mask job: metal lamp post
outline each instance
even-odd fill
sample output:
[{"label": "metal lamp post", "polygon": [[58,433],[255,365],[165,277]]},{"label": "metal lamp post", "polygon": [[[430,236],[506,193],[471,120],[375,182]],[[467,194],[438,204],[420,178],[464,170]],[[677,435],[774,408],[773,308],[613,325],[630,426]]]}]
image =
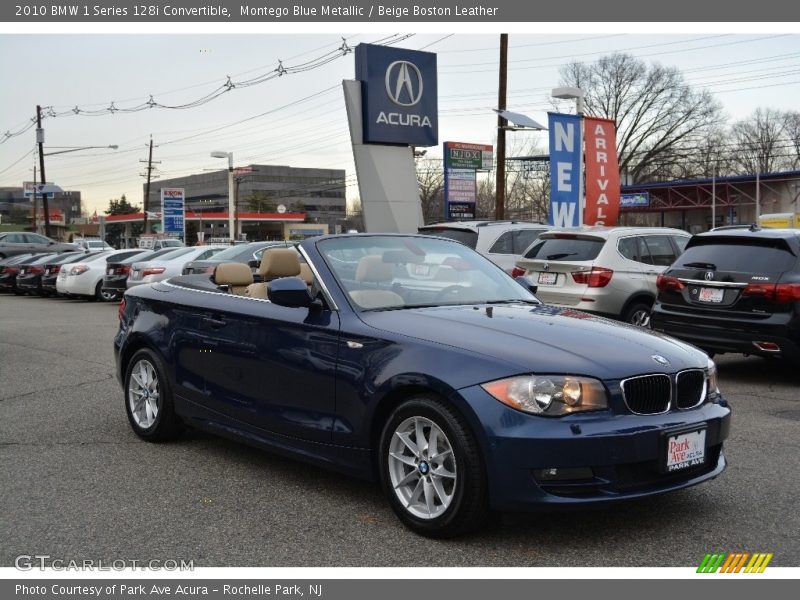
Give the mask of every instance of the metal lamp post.
[{"label": "metal lamp post", "polygon": [[[552,89],[551,96],[558,99],[576,99],[576,115],[583,116],[585,107],[584,92],[581,88],[573,87],[561,87]],[[579,130],[579,140],[581,172],[579,178],[579,195],[578,226],[583,225],[583,214],[585,205],[583,171],[583,165],[584,161],[583,156],[584,130],[583,120],[581,118]]]},{"label": "metal lamp post", "polygon": [[229,237],[232,244],[235,240],[234,221],[234,214],[235,210],[234,201],[234,185],[233,152],[214,151],[209,155],[214,158],[228,158],[228,223]]}]

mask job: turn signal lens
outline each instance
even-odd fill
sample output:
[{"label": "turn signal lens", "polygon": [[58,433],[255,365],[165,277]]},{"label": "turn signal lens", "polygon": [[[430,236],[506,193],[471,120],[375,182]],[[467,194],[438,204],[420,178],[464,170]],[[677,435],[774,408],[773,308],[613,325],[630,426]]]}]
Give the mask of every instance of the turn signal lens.
[{"label": "turn signal lens", "polygon": [[707,381],[707,397],[713,397],[719,394],[717,368],[713,360],[709,358],[708,360],[706,373]]},{"label": "turn signal lens", "polygon": [[577,412],[603,410],[608,408],[607,394],[603,385],[600,381],[591,378],[556,375],[526,375],[499,380],[483,384],[481,387],[496,399],[512,408],[525,412],[545,416],[561,416]]}]

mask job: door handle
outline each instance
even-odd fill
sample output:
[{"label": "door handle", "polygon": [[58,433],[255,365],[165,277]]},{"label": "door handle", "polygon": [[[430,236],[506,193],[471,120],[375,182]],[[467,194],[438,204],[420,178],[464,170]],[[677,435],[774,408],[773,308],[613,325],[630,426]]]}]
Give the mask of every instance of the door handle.
[{"label": "door handle", "polygon": [[215,318],[207,317],[205,317],[201,320],[215,330],[223,327],[228,323],[224,320]]}]

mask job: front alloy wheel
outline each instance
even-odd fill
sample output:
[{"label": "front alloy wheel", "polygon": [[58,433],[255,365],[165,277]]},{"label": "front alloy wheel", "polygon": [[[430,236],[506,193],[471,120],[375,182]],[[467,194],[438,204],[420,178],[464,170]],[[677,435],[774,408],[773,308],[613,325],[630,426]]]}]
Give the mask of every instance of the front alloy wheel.
[{"label": "front alloy wheel", "polygon": [[444,538],[457,536],[481,525],[488,511],[488,488],[483,460],[473,435],[465,419],[454,407],[438,397],[425,395],[411,398],[401,403],[385,422],[379,444],[379,466],[381,482],[390,505],[400,520],[415,532],[429,537]]},{"label": "front alloy wheel", "polygon": [[389,473],[394,492],[409,513],[421,519],[433,519],[444,513],[451,504],[457,483],[457,467],[452,447],[444,432],[432,421],[423,417],[410,417],[401,423],[394,432],[389,449]]}]

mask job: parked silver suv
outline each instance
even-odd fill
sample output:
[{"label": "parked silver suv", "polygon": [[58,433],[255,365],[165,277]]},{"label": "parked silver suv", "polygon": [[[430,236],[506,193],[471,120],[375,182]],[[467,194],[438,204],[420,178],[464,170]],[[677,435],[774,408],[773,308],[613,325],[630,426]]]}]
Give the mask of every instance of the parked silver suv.
[{"label": "parked silver suv", "polygon": [[513,221],[462,221],[460,222],[444,222],[427,225],[419,228],[417,233],[448,238],[458,241],[482,254],[510,274],[524,251],[544,232],[553,228],[549,225],[529,222]]},{"label": "parked silver suv", "polygon": [[657,294],[656,279],[682,252],[691,237],[688,233],[677,229],[630,227],[598,227],[592,226],[561,230],[553,230],[542,234],[517,262],[518,268],[524,271],[525,282],[537,288],[536,294],[544,303],[578,309],[618,319],[640,326],[649,327],[651,309]]}]

